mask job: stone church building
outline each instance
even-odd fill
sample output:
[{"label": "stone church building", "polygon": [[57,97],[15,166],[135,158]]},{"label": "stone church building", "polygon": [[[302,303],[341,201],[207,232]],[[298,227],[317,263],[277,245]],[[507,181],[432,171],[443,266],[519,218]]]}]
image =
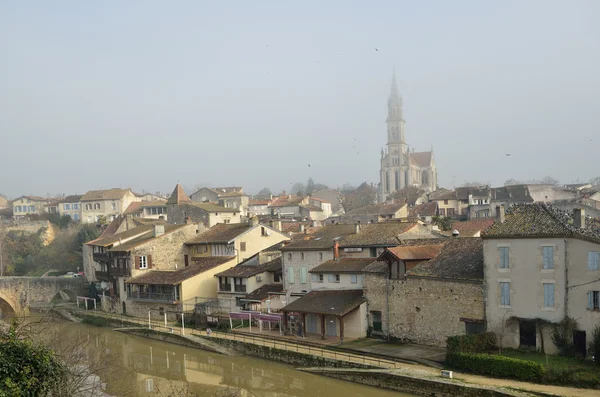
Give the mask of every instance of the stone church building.
[{"label": "stone church building", "polygon": [[389,195],[408,186],[418,187],[428,192],[437,190],[437,173],[433,151],[425,152],[411,152],[405,140],[404,120],[403,116],[402,99],[398,92],[395,74],[393,76],[390,96],[388,100],[387,134],[388,138],[386,148],[381,151],[381,165],[379,191],[378,197],[380,202],[384,202]]}]

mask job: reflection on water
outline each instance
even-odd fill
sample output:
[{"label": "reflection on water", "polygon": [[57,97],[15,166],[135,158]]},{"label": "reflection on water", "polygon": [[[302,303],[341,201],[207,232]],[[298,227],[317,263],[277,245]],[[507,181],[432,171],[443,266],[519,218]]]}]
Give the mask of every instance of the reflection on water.
[{"label": "reflection on water", "polygon": [[105,373],[99,373],[103,381],[107,383],[107,393],[117,396],[181,396],[187,391],[203,397],[233,396],[283,397],[288,396],[341,397],[360,396],[379,397],[404,396],[408,395],[355,384],[301,372],[290,366],[246,356],[227,357],[212,353],[119,333],[111,330],[70,323],[62,334],[73,342],[85,344],[91,357],[102,355],[105,366],[112,370]]}]

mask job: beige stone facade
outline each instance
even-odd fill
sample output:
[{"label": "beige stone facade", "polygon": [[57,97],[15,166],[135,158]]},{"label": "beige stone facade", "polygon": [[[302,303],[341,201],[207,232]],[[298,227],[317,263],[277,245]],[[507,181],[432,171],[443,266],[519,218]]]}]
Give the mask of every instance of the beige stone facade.
[{"label": "beige stone facade", "polygon": [[131,203],[140,200],[130,189],[109,189],[111,190],[90,191],[83,195],[81,199],[81,223],[94,223],[98,222],[99,217],[103,216],[107,222],[111,222],[119,215],[124,213]]},{"label": "beige stone facade", "polygon": [[466,333],[465,321],[483,322],[484,318],[483,287],[481,283],[436,280],[413,277],[402,280],[390,280],[380,275],[367,274],[365,278],[364,292],[368,302],[369,318],[369,326],[373,327],[374,317],[380,316],[383,334],[415,343],[445,347],[447,337],[455,335],[462,335]]},{"label": "beige stone facade", "polygon": [[23,196],[16,199],[12,202],[13,213],[13,217],[18,219],[28,215],[36,214],[40,214],[44,212],[44,206],[50,202],[50,199],[45,199],[41,197],[29,196]]}]

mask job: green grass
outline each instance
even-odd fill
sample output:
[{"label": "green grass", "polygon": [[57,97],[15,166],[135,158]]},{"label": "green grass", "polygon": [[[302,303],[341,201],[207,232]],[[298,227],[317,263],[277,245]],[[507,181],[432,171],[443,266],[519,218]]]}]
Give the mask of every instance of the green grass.
[{"label": "green grass", "polygon": [[38,269],[37,269],[29,273],[28,276],[33,277],[41,277],[46,271],[46,269],[42,268]]},{"label": "green grass", "polygon": [[568,369],[591,370],[597,371],[600,370],[591,360],[581,360],[571,357],[566,357],[555,355],[545,355],[540,353],[515,350],[503,350],[502,355],[508,357],[532,361],[536,362],[545,366],[548,368],[557,369]]}]

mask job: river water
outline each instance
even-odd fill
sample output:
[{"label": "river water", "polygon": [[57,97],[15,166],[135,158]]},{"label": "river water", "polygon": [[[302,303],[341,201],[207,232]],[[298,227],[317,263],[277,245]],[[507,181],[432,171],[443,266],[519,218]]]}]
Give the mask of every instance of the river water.
[{"label": "river water", "polygon": [[87,358],[94,370],[106,384],[106,393],[115,396],[182,396],[188,393],[204,397],[240,396],[273,397],[299,396],[306,397],[405,397],[409,395],[305,373],[297,370],[291,366],[248,356],[228,357],[208,352],[121,333],[107,329],[72,323],[64,326],[60,333],[60,338],[78,346],[85,346]]}]

